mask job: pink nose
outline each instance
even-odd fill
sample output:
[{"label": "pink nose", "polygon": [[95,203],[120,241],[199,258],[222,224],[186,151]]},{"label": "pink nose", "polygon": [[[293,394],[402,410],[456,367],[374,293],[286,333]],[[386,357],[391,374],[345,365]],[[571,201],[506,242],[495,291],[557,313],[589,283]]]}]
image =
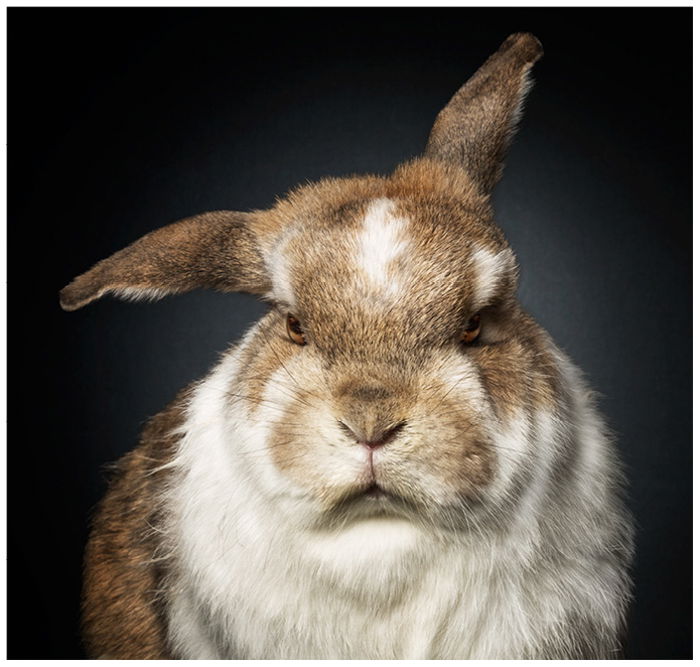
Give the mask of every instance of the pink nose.
[{"label": "pink nose", "polygon": [[342,422],[338,422],[343,430],[360,444],[371,450],[381,447],[391,441],[402,431],[406,424],[406,421],[402,421],[386,429],[380,431],[376,431],[368,435],[362,432],[359,432]]}]

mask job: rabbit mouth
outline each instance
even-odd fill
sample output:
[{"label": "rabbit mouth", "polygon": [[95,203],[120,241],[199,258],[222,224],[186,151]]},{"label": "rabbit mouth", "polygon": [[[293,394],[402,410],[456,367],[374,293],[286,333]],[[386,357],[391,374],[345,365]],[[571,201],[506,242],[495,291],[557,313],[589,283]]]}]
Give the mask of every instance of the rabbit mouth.
[{"label": "rabbit mouth", "polygon": [[342,500],[342,504],[347,504],[359,502],[366,500],[372,501],[393,500],[400,501],[402,499],[379,484],[376,480],[373,480],[362,487],[353,491]]},{"label": "rabbit mouth", "polygon": [[395,496],[382,487],[375,481],[370,484],[365,490],[359,493],[359,497],[363,498],[367,498],[373,500],[380,500],[386,498],[388,499]]},{"label": "rabbit mouth", "polygon": [[379,484],[375,479],[347,495],[335,505],[331,513],[341,515],[374,515],[378,514],[395,515],[404,514],[410,510],[409,505],[411,505],[407,499]]}]

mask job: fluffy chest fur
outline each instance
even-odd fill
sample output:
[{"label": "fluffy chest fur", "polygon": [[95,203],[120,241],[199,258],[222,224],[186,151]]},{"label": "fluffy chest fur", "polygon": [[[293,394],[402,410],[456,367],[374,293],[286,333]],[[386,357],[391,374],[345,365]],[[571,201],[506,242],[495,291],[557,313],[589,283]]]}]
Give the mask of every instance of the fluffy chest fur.
[{"label": "fluffy chest fur", "polygon": [[[238,569],[234,578],[208,582],[218,593],[203,601],[190,594],[173,601],[173,622],[170,629],[174,643],[182,642],[183,656],[194,658],[303,659],[415,659],[499,657],[523,653],[518,645],[531,631],[504,638],[499,630],[529,623],[526,617],[512,618],[520,600],[518,589],[507,584],[498,591],[484,561],[468,563],[465,554],[449,548],[409,551],[399,554],[378,554],[372,566],[347,563],[348,553],[336,546],[333,562],[322,562],[308,554],[286,552],[287,558],[262,558],[258,549],[230,555]],[[384,539],[374,544],[390,551],[397,546]]]},{"label": "fluffy chest fur", "polygon": [[[419,537],[405,527],[375,524],[352,529],[349,534],[294,544],[278,534],[267,542],[235,546],[223,560],[236,569],[235,579],[222,577],[223,571],[203,582],[212,592],[193,606],[193,598],[175,599],[173,608],[180,617],[171,627],[171,636],[176,640],[184,638],[183,647],[199,646],[195,653],[184,651],[190,657],[282,659],[332,659],[425,658],[466,654],[462,636],[457,647],[454,637],[444,637],[444,632],[465,600],[455,583],[463,579],[462,565],[448,549],[437,549],[418,544]],[[483,589],[472,596],[472,600],[483,599]],[[192,631],[201,638],[193,644]]]}]

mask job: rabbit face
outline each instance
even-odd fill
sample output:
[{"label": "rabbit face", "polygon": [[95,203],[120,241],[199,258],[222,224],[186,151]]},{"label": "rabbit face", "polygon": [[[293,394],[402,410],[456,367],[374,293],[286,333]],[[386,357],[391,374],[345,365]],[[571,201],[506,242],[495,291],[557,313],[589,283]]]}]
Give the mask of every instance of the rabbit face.
[{"label": "rabbit face", "polygon": [[515,34],[475,73],[437,117],[423,157],[399,167],[392,176],[328,180],[296,190],[268,211],[205,213],[156,230],[99,263],[61,291],[61,306],[72,311],[108,293],[129,298],[155,298],[200,287],[253,292],[275,305],[240,348],[238,370],[229,385],[233,431],[250,431],[235,447],[268,498],[290,508],[303,501],[303,515],[322,522],[352,514],[406,514],[454,523],[512,500],[520,477],[528,474],[532,423],[553,410],[556,374],[548,339],[516,304],[516,260],[493,220],[487,197],[501,173],[503,158],[528,87],[528,74],[542,49],[532,35]]},{"label": "rabbit face", "polygon": [[[304,498],[320,522],[355,515],[396,514],[430,518],[473,515],[484,502],[497,501],[510,487],[509,471],[517,469],[514,459],[528,455],[522,424],[533,407],[533,360],[542,342],[537,330],[521,313],[515,301],[516,262],[500,231],[493,225],[488,205],[463,175],[440,164],[421,160],[400,169],[389,179],[333,181],[298,191],[257,224],[272,287],[268,296],[276,305],[244,350],[243,373],[232,390],[237,412],[243,403],[248,421],[266,431],[264,457],[259,444],[241,451],[252,467],[271,466],[274,473],[253,475],[264,482],[269,497],[280,498],[282,488],[294,503]],[[475,315],[480,315],[478,337],[466,343],[463,333]],[[543,383],[535,389],[541,405],[551,398],[551,388]],[[296,332],[286,330],[290,313],[296,323]]]}]

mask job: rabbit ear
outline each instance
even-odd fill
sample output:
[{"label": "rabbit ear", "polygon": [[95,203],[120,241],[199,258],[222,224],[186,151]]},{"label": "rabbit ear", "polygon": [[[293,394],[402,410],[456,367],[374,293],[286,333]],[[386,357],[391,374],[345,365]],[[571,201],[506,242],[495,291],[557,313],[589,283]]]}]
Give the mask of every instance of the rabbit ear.
[{"label": "rabbit ear", "polygon": [[530,88],[529,71],[542,54],[542,48],[538,39],[529,33],[517,33],[509,36],[501,46],[457,92],[438,116],[432,129],[425,152],[426,157],[459,164],[464,167],[484,192],[488,193],[499,179],[502,171],[502,162],[519,118],[522,101]]},{"label": "rabbit ear", "polygon": [[197,288],[211,288],[223,291],[247,291],[263,295],[271,288],[250,223],[255,214],[229,211],[215,211],[185,219],[154,231],[98,263],[90,270],[76,278],[60,292],[60,302],[63,310],[75,310],[109,293],[126,298],[159,298],[168,294],[181,293]]}]

